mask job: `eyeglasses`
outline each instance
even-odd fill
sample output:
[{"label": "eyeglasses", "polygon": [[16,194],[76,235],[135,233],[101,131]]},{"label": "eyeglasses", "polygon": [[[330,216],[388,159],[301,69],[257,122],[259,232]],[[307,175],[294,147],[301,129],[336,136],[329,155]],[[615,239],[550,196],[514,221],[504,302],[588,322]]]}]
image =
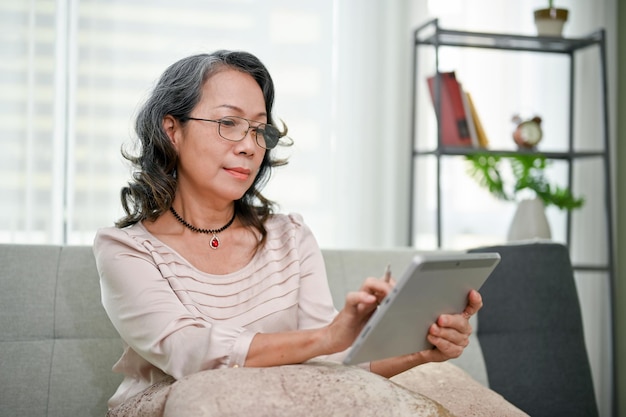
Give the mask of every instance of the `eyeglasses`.
[{"label": "eyeglasses", "polygon": [[[244,139],[250,130],[258,146],[268,150],[276,147],[281,136],[281,132],[274,126],[249,120],[244,118],[233,116],[229,116],[216,120],[191,117],[186,117],[185,120],[193,120],[218,123],[218,132],[221,137],[229,141],[238,142]],[[257,123],[254,126],[250,123]]]}]

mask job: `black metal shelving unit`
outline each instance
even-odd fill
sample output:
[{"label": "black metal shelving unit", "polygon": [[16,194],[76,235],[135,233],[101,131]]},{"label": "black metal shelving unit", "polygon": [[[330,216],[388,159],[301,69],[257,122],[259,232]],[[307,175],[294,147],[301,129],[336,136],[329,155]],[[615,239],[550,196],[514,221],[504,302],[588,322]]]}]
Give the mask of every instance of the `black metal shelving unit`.
[{"label": "black metal shelving unit", "polygon": [[[573,265],[575,270],[588,271],[602,271],[608,273],[611,293],[612,344],[613,364],[616,358],[615,327],[615,276],[613,208],[610,156],[610,149],[607,89],[605,30],[600,29],[582,38],[545,37],[450,30],[442,28],[436,18],[415,29],[413,41],[413,63],[411,151],[409,230],[409,245],[414,247],[415,223],[415,209],[418,203],[415,193],[416,165],[419,157],[429,155],[436,159],[436,231],[437,247],[442,248],[441,181],[441,161],[443,157],[461,156],[478,152],[504,156],[516,154],[521,152],[495,149],[451,148],[442,146],[440,124],[436,146],[432,149],[419,149],[417,138],[417,98],[423,85],[418,79],[419,57],[418,48],[432,48],[434,52],[436,73],[440,72],[439,59],[439,48],[443,46],[463,48],[482,48],[509,51],[521,51],[552,54],[560,54],[569,57],[569,89],[570,93],[568,126],[569,130],[567,149],[563,152],[537,152],[549,159],[562,160],[567,163],[567,183],[570,188],[573,182],[573,161],[583,158],[600,158],[603,164],[605,212],[608,255],[606,265]],[[575,84],[575,58],[578,51],[593,47],[598,48],[601,82],[601,97],[603,134],[601,151],[575,151],[573,129]],[[569,211],[566,215],[566,243],[569,248],[571,241],[571,216]],[[616,411],[616,377],[613,371],[612,384],[612,401],[613,415]],[[437,77],[434,88],[435,108],[439,110],[439,80]]]}]

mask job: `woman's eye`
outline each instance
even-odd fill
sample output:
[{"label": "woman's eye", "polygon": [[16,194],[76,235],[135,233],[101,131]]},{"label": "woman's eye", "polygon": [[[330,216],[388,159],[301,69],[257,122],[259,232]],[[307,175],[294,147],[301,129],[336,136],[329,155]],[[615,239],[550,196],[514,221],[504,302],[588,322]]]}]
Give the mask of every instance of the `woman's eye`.
[{"label": "woman's eye", "polygon": [[236,125],[235,121],[234,121],[230,119],[221,119],[220,122],[221,125],[227,127],[233,127]]}]

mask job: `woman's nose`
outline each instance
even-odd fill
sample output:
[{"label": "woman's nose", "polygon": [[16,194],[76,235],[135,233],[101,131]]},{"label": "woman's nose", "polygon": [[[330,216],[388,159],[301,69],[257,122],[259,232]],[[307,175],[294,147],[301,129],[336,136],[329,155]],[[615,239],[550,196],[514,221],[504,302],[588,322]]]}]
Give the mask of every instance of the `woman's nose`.
[{"label": "woman's nose", "polygon": [[255,133],[252,129],[248,128],[245,132],[243,139],[237,143],[238,147],[238,153],[244,153],[249,155],[253,155],[256,150],[257,146],[256,140]]}]

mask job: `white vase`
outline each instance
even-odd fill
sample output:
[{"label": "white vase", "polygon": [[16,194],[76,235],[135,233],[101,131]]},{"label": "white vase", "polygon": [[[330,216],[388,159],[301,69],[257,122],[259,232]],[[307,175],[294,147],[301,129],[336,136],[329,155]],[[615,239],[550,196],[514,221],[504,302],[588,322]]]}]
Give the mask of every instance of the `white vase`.
[{"label": "white vase", "polygon": [[551,239],[551,234],[550,227],[545,212],[545,208],[543,202],[537,198],[532,199],[526,199],[519,202],[508,232],[507,241],[515,241],[533,239]]}]

